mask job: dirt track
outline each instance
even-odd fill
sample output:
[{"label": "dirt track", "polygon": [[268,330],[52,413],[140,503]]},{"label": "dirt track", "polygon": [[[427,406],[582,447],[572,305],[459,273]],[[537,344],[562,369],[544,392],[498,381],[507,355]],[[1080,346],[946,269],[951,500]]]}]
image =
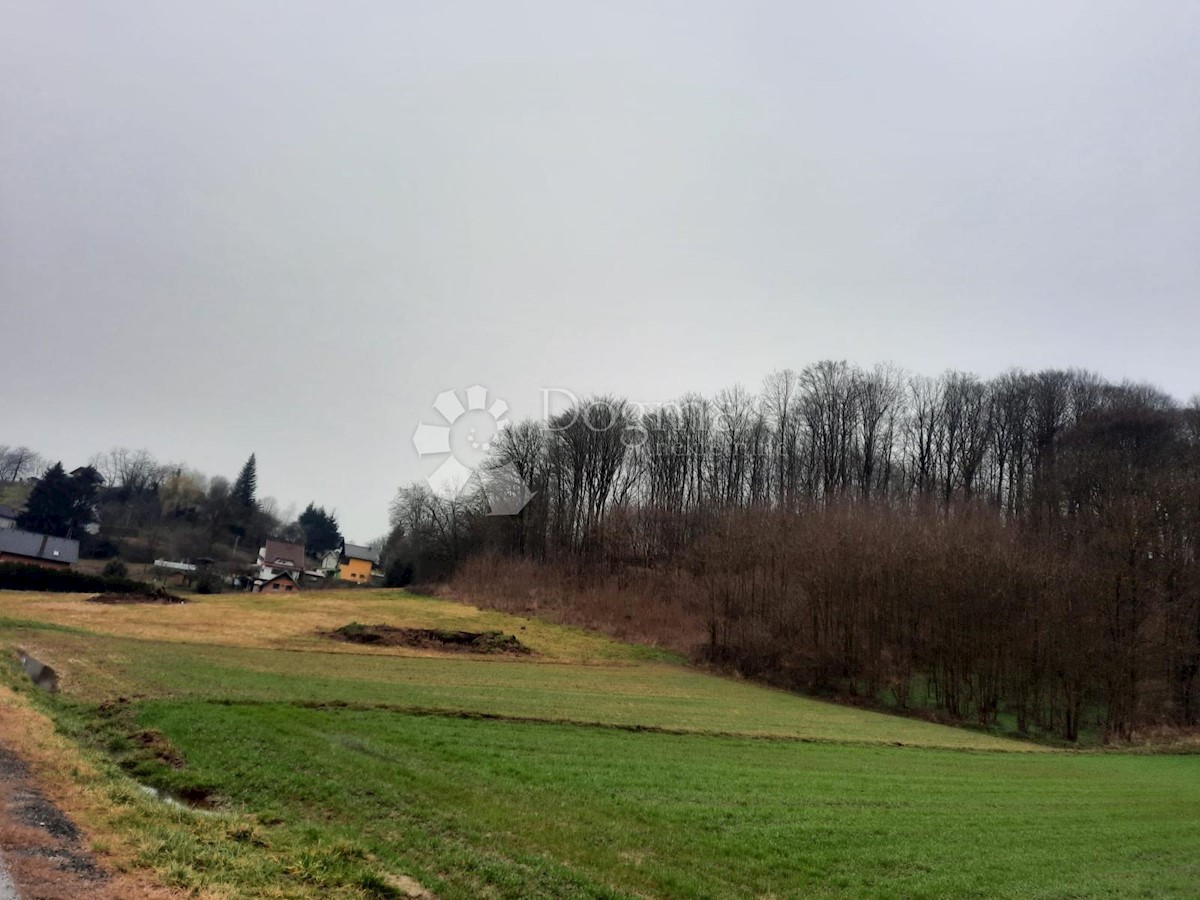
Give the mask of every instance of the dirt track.
[{"label": "dirt track", "polygon": [[15,893],[5,893],[5,879],[0,868],[0,900],[18,897],[22,900],[76,900],[80,898],[99,900],[130,900],[134,898],[167,897],[172,895],[165,890],[148,888],[104,871],[83,845],[83,836],[75,824],[40,790],[24,761],[5,747],[0,746],[0,858],[10,877]]},{"label": "dirt track", "polygon": [[35,785],[24,762],[9,750],[0,746],[0,850],[23,898],[42,898],[106,896],[108,876],[82,847],[80,831]]}]

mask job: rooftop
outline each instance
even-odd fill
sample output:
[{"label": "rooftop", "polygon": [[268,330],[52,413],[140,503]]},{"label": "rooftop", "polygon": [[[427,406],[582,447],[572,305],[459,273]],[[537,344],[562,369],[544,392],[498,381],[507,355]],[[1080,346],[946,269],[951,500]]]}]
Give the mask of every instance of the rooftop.
[{"label": "rooftop", "polygon": [[261,563],[268,566],[284,566],[300,569],[304,567],[305,557],[303,545],[268,538],[266,542]]},{"label": "rooftop", "polygon": [[377,551],[368,547],[346,543],[343,548],[342,555],[349,559],[359,559],[366,560],[374,564],[379,564],[379,555]]},{"label": "rooftop", "polygon": [[79,557],[79,542],[73,539],[61,538],[14,529],[2,529],[0,533],[0,553],[71,564],[77,562]]}]

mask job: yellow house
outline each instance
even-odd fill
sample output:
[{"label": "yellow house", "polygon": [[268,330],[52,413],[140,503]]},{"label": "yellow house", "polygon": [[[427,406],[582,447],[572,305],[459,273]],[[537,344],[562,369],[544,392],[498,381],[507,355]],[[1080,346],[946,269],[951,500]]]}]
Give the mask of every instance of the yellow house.
[{"label": "yellow house", "polygon": [[378,556],[377,552],[367,547],[345,544],[341,553],[338,572],[338,577],[343,580],[358,583],[368,583],[373,569],[378,563]]}]

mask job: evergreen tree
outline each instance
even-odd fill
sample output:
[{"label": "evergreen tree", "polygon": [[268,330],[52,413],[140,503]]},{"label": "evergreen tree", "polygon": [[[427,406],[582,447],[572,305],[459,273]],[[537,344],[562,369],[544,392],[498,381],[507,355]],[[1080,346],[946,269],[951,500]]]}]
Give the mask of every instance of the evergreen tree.
[{"label": "evergreen tree", "polygon": [[256,504],[257,471],[256,456],[252,453],[242,468],[231,490],[231,495],[236,502],[246,509],[253,508]]},{"label": "evergreen tree", "polygon": [[341,547],[342,539],[335,516],[321,507],[317,507],[311,501],[297,520],[303,533],[306,553],[311,556],[318,557],[329,551]]},{"label": "evergreen tree", "polygon": [[63,537],[77,537],[86,525],[93,520],[97,491],[102,479],[93,467],[85,467],[68,476],[60,462],[51,467],[35,485],[29,496],[25,510],[18,518],[18,527],[28,531]]}]

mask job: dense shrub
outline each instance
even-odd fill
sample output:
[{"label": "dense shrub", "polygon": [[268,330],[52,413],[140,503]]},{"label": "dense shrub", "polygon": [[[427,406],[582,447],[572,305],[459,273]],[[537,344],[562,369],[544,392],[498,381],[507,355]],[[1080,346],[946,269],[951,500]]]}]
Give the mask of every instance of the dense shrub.
[{"label": "dense shrub", "polygon": [[110,538],[86,533],[80,537],[80,557],[91,559],[111,559],[120,555],[120,547]]},{"label": "dense shrub", "polygon": [[219,576],[211,572],[204,572],[196,579],[194,588],[196,593],[208,595],[221,593],[222,589],[222,582]]},{"label": "dense shrub", "polygon": [[16,563],[0,563],[0,589],[32,591],[88,593],[134,593],[149,592],[153,589],[146,583],[126,578],[96,576],[68,569],[52,569],[30,564]]},{"label": "dense shrub", "polygon": [[396,560],[387,569],[384,583],[384,587],[406,587],[412,583],[414,576],[414,568],[411,562],[404,560]]},{"label": "dense shrub", "polygon": [[102,575],[107,578],[126,578],[128,575],[128,570],[125,564],[121,560],[113,558],[104,567],[102,571]]}]

